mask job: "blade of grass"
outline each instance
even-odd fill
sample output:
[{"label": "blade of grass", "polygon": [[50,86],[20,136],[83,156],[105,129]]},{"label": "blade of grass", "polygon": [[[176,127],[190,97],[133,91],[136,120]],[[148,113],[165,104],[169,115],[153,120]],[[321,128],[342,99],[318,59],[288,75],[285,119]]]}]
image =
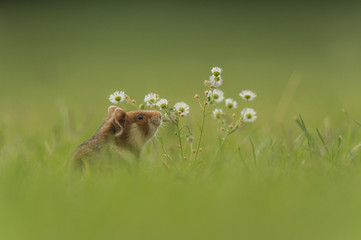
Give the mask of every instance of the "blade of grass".
[{"label": "blade of grass", "polygon": [[332,156],[325,142],[318,129],[316,128],[317,133],[327,153],[330,161],[332,160]]},{"label": "blade of grass", "polygon": [[347,153],[348,151],[348,156],[352,159],[353,158],[353,154],[351,150],[350,151],[349,147],[347,143],[342,136],[339,136],[340,142],[344,144],[346,148]]},{"label": "blade of grass", "polygon": [[255,150],[253,142],[251,138],[251,136],[249,139],[251,144],[253,157],[255,166],[257,166],[257,163]]},{"label": "blade of grass", "polygon": [[299,118],[295,120],[303,132],[307,139],[309,148],[311,149],[313,148],[313,144],[312,139],[303,120],[300,114],[299,113]]},{"label": "blade of grass", "polygon": [[346,111],[344,109],[341,111],[343,111],[348,118],[349,118],[355,123],[359,126],[361,127],[361,122],[360,122],[353,117]]}]

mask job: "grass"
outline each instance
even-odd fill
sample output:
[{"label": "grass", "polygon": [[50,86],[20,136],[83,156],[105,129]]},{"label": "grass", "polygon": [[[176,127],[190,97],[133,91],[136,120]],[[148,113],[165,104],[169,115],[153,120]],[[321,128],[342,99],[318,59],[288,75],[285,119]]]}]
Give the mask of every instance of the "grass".
[{"label": "grass", "polygon": [[[217,134],[210,134],[203,143],[204,149],[198,161],[185,161],[178,157],[170,126],[163,126],[159,134],[172,159],[163,156],[160,142],[156,139],[146,145],[139,163],[120,160],[107,161],[100,159],[101,164],[95,164],[84,174],[70,171],[66,166],[78,132],[68,126],[75,125],[75,130],[82,127],[68,118],[62,119],[60,130],[56,130],[51,141],[37,138],[17,139],[11,144],[2,145],[0,160],[0,235],[1,239],[177,239],[233,239],[237,238],[256,239],[357,239],[361,233],[357,224],[360,219],[359,203],[361,199],[359,190],[361,159],[356,136],[359,126],[355,124],[334,131],[332,126],[326,126],[324,131],[309,129],[300,115],[295,123],[300,127],[276,136],[268,136],[253,127],[233,135],[224,146],[225,150],[215,158],[215,149],[211,148],[217,143]],[[9,137],[2,133],[2,139]]]}]

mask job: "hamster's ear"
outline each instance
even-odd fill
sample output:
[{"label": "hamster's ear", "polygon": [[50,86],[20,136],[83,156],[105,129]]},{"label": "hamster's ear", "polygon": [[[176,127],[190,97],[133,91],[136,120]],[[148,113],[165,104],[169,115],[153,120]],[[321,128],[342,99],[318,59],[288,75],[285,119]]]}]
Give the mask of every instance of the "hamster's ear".
[{"label": "hamster's ear", "polygon": [[114,112],[117,107],[115,106],[109,106],[108,109],[108,114],[107,118],[109,118],[113,116]]},{"label": "hamster's ear", "polygon": [[126,116],[126,112],[123,109],[116,107],[113,112],[113,126],[115,130],[115,135],[116,137],[121,135],[123,133],[124,125],[124,121]]}]

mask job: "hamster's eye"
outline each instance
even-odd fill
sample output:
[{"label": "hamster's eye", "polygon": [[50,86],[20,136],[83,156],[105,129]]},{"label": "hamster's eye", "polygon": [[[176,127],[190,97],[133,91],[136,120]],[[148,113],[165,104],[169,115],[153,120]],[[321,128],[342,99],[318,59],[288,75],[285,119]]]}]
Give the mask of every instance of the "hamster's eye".
[{"label": "hamster's eye", "polygon": [[144,115],[139,114],[138,116],[137,114],[137,119],[140,120],[144,119]]}]

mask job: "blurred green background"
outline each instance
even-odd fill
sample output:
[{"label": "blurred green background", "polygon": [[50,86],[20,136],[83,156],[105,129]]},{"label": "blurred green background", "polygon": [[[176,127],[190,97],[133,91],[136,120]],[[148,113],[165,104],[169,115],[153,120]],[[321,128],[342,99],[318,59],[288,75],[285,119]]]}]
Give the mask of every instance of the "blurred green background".
[{"label": "blurred green background", "polygon": [[[340,110],[345,109],[357,119],[361,119],[360,103],[361,99],[361,3],[349,1],[232,1],[210,2],[203,1],[161,2],[148,1],[64,3],[1,1],[0,6],[0,221],[0,239],[242,239],[337,239],[358,239],[361,235],[358,225],[360,218],[359,166],[343,171],[316,160],[305,170],[293,163],[305,156],[292,147],[293,142],[287,136],[295,136],[301,132],[294,121],[299,112],[311,128],[332,129],[330,144],[335,143],[338,134],[342,134],[346,140],[354,146],[361,141],[360,130]],[[157,165],[123,166],[114,173],[85,176],[80,180],[64,171],[64,164],[75,147],[93,132],[105,117],[109,94],[117,90],[123,90],[140,102],[148,92],[157,92],[172,102],[185,101],[191,105],[191,113],[187,121],[199,122],[200,113],[192,96],[204,91],[203,81],[208,78],[213,66],[224,68],[222,88],[227,96],[240,100],[237,93],[248,88],[259,94],[252,106],[258,113],[258,121],[245,131],[253,137],[265,165],[249,169],[243,167],[230,156],[226,159],[231,163],[214,176],[210,174],[214,169],[197,172],[159,170]],[[265,142],[273,138],[289,141],[272,144],[278,152],[264,151]],[[268,159],[278,161],[279,156],[283,156],[276,168]],[[215,124],[209,121],[208,129]],[[207,144],[214,144],[209,137]],[[248,141],[246,149],[251,151]]]},{"label": "blurred green background", "polygon": [[202,81],[208,78],[211,67],[220,65],[224,70],[224,81],[223,89],[227,95],[236,98],[241,89],[252,89],[258,93],[259,99],[255,106],[259,110],[260,122],[265,124],[273,118],[292,75],[296,74],[301,79],[287,102],[287,111],[284,119],[287,123],[300,113],[316,123],[328,115],[334,117],[341,114],[341,109],[345,108],[360,117],[357,104],[360,100],[358,92],[361,73],[361,57],[360,4],[356,2],[291,1],[287,2],[205,2],[134,2],[121,3],[102,2],[76,3],[1,3],[1,25],[0,52],[1,106],[4,113],[15,113],[20,108],[31,115],[56,106],[58,101],[62,101],[76,111],[95,111],[97,117],[108,104],[107,96],[116,89],[123,90],[140,101],[149,91],[156,91],[173,101],[181,100],[188,101],[197,92],[203,92]]}]

